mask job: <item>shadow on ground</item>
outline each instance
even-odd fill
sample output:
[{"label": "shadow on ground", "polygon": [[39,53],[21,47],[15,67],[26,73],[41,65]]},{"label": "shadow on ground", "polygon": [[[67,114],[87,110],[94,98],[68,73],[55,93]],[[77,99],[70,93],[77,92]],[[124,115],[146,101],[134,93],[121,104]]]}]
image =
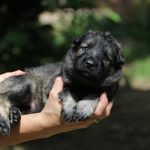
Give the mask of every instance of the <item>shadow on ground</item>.
[{"label": "shadow on ground", "polygon": [[150,91],[141,91],[130,89],[124,88],[126,89],[122,89],[118,92],[111,117],[102,121],[98,124],[96,124],[86,129],[75,131],[70,133],[66,133],[61,135],[54,136],[50,138],[26,143],[10,148],[12,150],[46,150],[50,149],[55,150],[64,150],[68,149],[73,150],[94,150],[98,149],[105,150],[143,150],[149,150],[150,146]]}]

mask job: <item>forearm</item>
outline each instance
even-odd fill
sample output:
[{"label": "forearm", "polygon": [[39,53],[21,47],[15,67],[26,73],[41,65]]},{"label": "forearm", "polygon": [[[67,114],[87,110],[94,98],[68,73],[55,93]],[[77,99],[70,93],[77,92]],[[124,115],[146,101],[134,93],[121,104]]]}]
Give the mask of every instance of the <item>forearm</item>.
[{"label": "forearm", "polygon": [[[20,124],[15,126],[12,129],[11,127],[11,131],[9,135],[10,136],[1,136],[0,134],[0,147],[13,145],[19,143],[25,142],[26,141],[33,140],[38,138],[42,138],[46,136],[48,131],[44,128],[43,123],[42,124],[43,119],[40,113],[35,113],[37,114],[24,115],[22,116]],[[49,134],[51,134],[50,131]],[[50,123],[49,124],[50,126]]]},{"label": "forearm", "polygon": [[72,123],[65,123],[60,120],[61,119],[54,115],[47,115],[41,112],[40,113],[25,115],[22,116],[20,124],[12,128],[10,133],[9,136],[1,136],[0,134],[0,147],[10,146],[13,145],[28,141],[37,139],[44,138],[60,133],[66,132],[78,129],[85,128],[92,124],[94,122],[95,118],[82,122]]},{"label": "forearm", "polygon": [[58,121],[58,117],[53,116],[49,116],[49,117],[44,114],[43,116],[42,113],[37,113],[35,114],[23,115],[21,119],[21,120],[20,124],[12,128],[11,129],[10,135],[5,137],[0,135],[0,147],[10,146],[32,140],[49,137],[49,136],[54,135],[60,133],[66,132],[74,130],[88,127],[89,125],[93,123],[93,120],[88,120],[84,122],[72,123],[62,123],[59,119]]}]

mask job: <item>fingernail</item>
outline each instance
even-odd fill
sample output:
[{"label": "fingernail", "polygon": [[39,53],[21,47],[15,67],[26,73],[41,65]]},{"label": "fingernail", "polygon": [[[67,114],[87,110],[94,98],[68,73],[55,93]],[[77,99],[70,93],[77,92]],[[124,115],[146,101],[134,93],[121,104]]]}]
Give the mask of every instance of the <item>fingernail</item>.
[{"label": "fingernail", "polygon": [[107,98],[107,94],[106,93],[102,93],[100,97],[100,99]]},{"label": "fingernail", "polygon": [[54,80],[57,82],[63,82],[63,81],[61,77],[58,77]]}]

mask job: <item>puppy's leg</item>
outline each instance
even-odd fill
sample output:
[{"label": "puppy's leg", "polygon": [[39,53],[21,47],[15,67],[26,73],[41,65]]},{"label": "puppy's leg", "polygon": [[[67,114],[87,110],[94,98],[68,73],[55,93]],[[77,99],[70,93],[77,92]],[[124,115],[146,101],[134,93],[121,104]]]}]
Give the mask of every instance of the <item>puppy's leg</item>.
[{"label": "puppy's leg", "polygon": [[74,109],[76,105],[76,102],[69,91],[70,90],[64,89],[63,91],[59,93],[59,96],[62,101],[63,108],[62,109],[62,116],[65,121],[70,122],[74,121],[74,116],[73,115]]},{"label": "puppy's leg", "polygon": [[78,102],[75,108],[74,109],[74,116],[75,120],[80,121],[82,121],[88,119],[94,112],[98,104],[99,100],[98,98],[94,99],[91,98],[90,100],[90,97],[86,97],[86,98]]},{"label": "puppy's leg", "polygon": [[23,104],[28,103],[31,98],[31,86],[29,83],[29,79],[28,79],[24,76],[21,76],[17,77],[11,77],[7,79],[0,83],[0,133],[3,135],[8,135],[10,130],[10,125],[11,125],[19,123],[21,116],[21,114],[18,108],[15,107],[18,106],[22,106],[23,108]]},{"label": "puppy's leg", "polygon": [[5,99],[4,100],[1,96],[0,101],[0,133],[3,135],[8,135],[10,131],[10,127],[9,116],[9,112],[11,105],[9,101]]},{"label": "puppy's leg", "polygon": [[11,125],[18,124],[20,122],[21,118],[21,112],[18,108],[14,107],[13,106],[10,110],[9,115],[9,120]]}]

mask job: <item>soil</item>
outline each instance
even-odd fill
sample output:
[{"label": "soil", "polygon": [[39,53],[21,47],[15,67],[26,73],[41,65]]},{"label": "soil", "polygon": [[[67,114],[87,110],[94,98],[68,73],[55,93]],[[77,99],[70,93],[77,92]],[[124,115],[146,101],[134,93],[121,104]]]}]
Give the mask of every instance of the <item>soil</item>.
[{"label": "soil", "polygon": [[106,150],[150,150],[150,91],[135,90],[128,88],[124,88],[119,91],[114,103],[113,109],[110,117],[106,119],[101,120],[99,124],[95,124],[89,128],[58,135],[46,139],[29,142],[12,147],[7,148],[13,150],[50,150],[48,149],[55,150],[68,150],[66,149],[75,150],[98,150],[96,149]]}]

